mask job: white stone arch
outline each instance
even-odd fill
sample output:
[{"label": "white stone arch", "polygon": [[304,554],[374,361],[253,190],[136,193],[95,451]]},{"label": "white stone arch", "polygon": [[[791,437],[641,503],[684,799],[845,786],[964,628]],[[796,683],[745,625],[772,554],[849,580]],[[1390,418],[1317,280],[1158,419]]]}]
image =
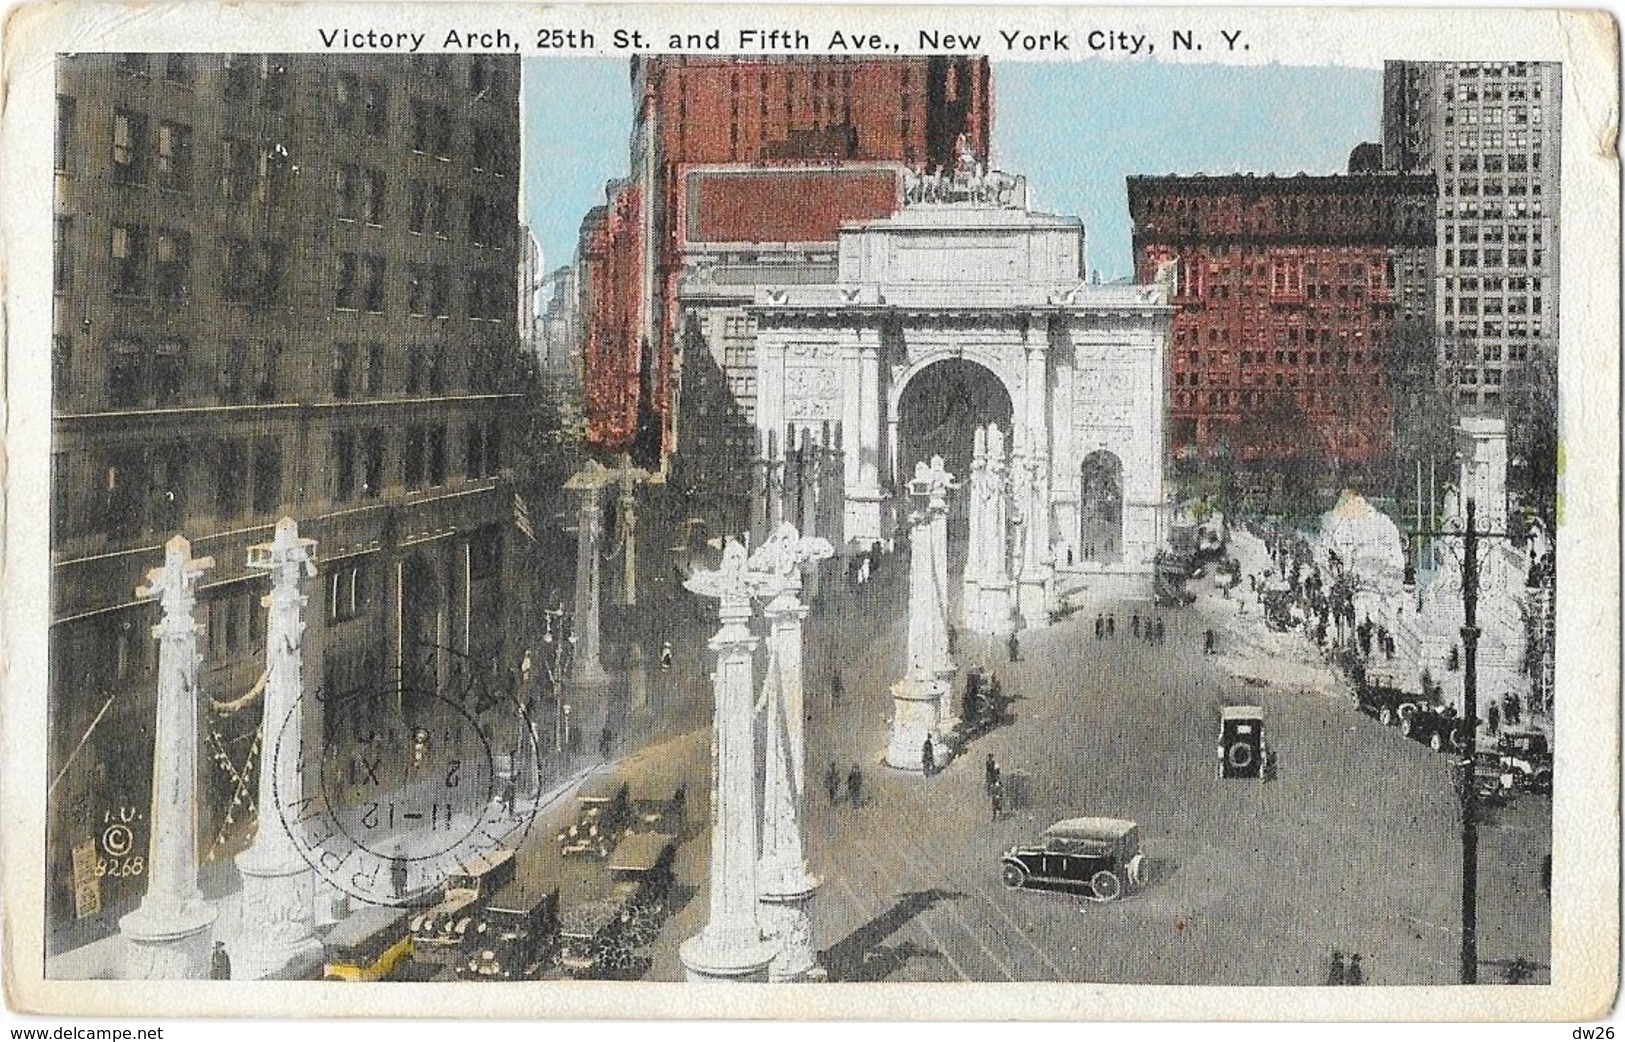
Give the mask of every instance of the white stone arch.
[{"label": "white stone arch", "polygon": [[[886,416],[886,439],[889,474],[895,482],[900,480],[898,455],[900,411],[903,397],[910,383],[925,370],[938,363],[956,360],[971,362],[988,371],[1002,386],[1011,404],[1011,425],[1019,425],[1026,414],[1025,387],[1021,359],[1011,364],[1001,352],[982,346],[956,346],[930,349],[911,357],[906,367],[895,376],[889,389]],[[905,472],[913,466],[910,462],[903,465]]]}]

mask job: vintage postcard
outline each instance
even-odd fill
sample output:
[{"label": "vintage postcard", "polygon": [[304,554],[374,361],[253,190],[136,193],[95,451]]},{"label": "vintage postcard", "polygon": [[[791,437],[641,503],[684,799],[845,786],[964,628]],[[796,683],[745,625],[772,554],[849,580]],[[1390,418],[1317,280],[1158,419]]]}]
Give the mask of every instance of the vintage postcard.
[{"label": "vintage postcard", "polygon": [[1619,105],[1617,27],[1606,14],[1562,11],[237,4],[23,6],[5,24],[3,160],[6,338],[4,812],[6,1000],[21,1011],[64,1015],[1528,1020],[1606,1017],[1619,976]]}]

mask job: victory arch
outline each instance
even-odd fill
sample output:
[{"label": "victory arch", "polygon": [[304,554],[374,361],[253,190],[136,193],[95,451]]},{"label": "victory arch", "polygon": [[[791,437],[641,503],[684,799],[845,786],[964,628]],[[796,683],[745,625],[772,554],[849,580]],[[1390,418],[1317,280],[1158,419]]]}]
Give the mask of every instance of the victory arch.
[{"label": "victory arch", "polygon": [[[1146,592],[1169,515],[1165,489],[1165,359],[1173,314],[1171,266],[1152,285],[1087,283],[1082,221],[1028,210],[1025,180],[1001,173],[941,175],[904,175],[899,210],[890,217],[842,226],[835,283],[759,287],[750,310],[756,323],[757,424],[762,441],[794,444],[803,431],[836,430],[844,465],[843,531],[832,534],[848,545],[889,544],[907,508],[906,485],[933,433],[907,430],[910,412],[935,380],[949,398],[997,403],[978,419],[977,451],[985,458],[989,424],[1004,428],[992,435],[1003,447],[1000,487],[1013,519],[1007,551],[1010,578],[1022,584],[1022,617],[1035,626],[1028,588],[1041,584],[1051,610],[1069,589]],[[952,470],[972,457],[972,445],[944,444],[936,449]],[[975,384],[978,372],[997,386],[973,396],[954,389]],[[935,414],[951,415],[958,403],[935,400]],[[965,487],[971,474],[954,473]]]}]

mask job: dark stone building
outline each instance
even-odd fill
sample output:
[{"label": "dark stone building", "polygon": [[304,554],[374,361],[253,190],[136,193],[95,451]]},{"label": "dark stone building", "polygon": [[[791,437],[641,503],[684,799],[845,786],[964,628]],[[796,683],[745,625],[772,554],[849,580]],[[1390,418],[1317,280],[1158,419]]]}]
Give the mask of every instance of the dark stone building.
[{"label": "dark stone building", "polygon": [[455,655],[500,671],[515,667],[516,605],[502,578],[517,565],[512,471],[529,374],[517,340],[520,61],[492,56],[353,57],[298,55],[84,54],[59,60],[57,101],[50,720],[49,925],[53,950],[108,932],[145,889],[133,871],[74,887],[97,858],[107,821],[133,820],[139,851],[149,798],[158,608],[133,594],[176,532],[216,563],[201,583],[203,720],[199,857],[222,868],[251,833],[260,743],[274,741],[274,724],[262,729],[258,701],[222,708],[252,690],[264,667],[264,576],[245,567],[249,545],[269,541],[275,520],[289,514],[318,545],[319,573],[307,590],[306,689],[340,692],[416,671],[441,684]]}]

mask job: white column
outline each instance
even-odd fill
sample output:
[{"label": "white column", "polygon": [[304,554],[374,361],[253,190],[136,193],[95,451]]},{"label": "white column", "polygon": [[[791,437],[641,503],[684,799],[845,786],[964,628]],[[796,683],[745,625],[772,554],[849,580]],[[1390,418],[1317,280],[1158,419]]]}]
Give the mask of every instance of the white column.
[{"label": "white column", "polygon": [[1026,486],[1027,502],[1023,503],[1025,545],[1020,580],[1019,601],[1024,623],[1029,629],[1047,627],[1049,623],[1050,550],[1049,545],[1048,394],[1047,342],[1044,328],[1034,318],[1023,332],[1026,351],[1026,369],[1024,383],[1026,442],[1025,465],[1028,469]]},{"label": "white column", "polygon": [[147,890],[139,907],[120,920],[120,929],[127,942],[125,976],[134,979],[204,979],[210,975],[210,930],[217,912],[202,896],[197,883],[197,818],[198,664],[195,585],[204,571],[214,566],[211,558],[192,559],[188,541],[178,534],[165,544],[165,565],[149,571],[146,585],[135,590],[137,598],[159,597],[163,618],[152,632],[159,641],[158,692],[154,739]]},{"label": "white column", "polygon": [[578,514],[578,534],[574,612],[570,632],[573,639],[571,677],[571,685],[578,687],[599,687],[607,685],[611,679],[603,667],[600,657],[600,621],[601,577],[599,553],[601,510],[599,485],[587,481],[580,486],[581,497]]},{"label": "white column", "polygon": [[744,547],[730,540],[719,570],[695,572],[684,585],[693,592],[719,599],[721,627],[708,646],[718,654],[713,680],[715,701],[709,918],[703,930],[683,943],[678,951],[689,981],[762,981],[776,946],[763,940],[758,918],[757,853],[753,687],[753,652],[758,642],[745,626],[751,615],[751,588]]},{"label": "white column", "polygon": [[1009,483],[1007,472],[1006,442],[1002,430],[995,424],[989,426],[987,480],[989,491],[986,522],[988,550],[986,569],[982,578],[978,614],[981,631],[995,635],[1008,634],[1014,627],[1012,596],[1012,585],[1009,579]]},{"label": "white column", "polygon": [[961,622],[967,629],[980,630],[980,584],[987,572],[989,533],[987,527],[988,518],[987,428],[978,426],[973,435],[973,459],[971,473],[967,483],[967,506],[968,534],[966,562],[962,585]]},{"label": "white column", "polygon": [[770,627],[771,663],[767,679],[766,773],[761,863],[759,869],[761,920],[768,934],[775,938],[779,947],[769,967],[770,981],[802,980],[817,966],[809,907],[818,883],[806,863],[801,830],[805,785],[803,658],[803,623],[810,611],[799,600],[802,567],[831,557],[834,551],[825,539],[801,537],[793,526],[786,525],[750,559],[751,571],[776,575],[779,589],[764,611]]},{"label": "white column", "polygon": [[313,932],[314,873],[287,831],[281,812],[303,800],[303,781],[297,769],[298,757],[276,752],[299,747],[305,728],[302,709],[303,609],[308,599],[301,590],[304,579],[316,575],[314,539],[300,539],[296,522],[285,516],[277,524],[273,542],[249,547],[248,567],[269,571],[273,590],[261,603],[269,609],[266,630],[267,679],[264,693],[257,822],[253,844],[235,859],[243,880],[241,936],[246,942],[232,954],[234,977],[245,979],[297,979],[320,962],[322,949]]},{"label": "white column", "polygon": [[879,475],[882,410],[880,376],[880,333],[877,327],[858,330],[858,350],[857,425],[846,432],[850,455],[855,449],[857,462],[856,482],[848,486],[846,501],[847,534],[865,546],[874,541],[886,539],[890,534],[883,527]]},{"label": "white column", "polygon": [[950,751],[944,709],[950,696],[950,686],[942,679],[946,663],[947,675],[952,676],[952,664],[946,653],[945,613],[941,598],[933,534],[933,503],[943,500],[948,475],[921,462],[906,491],[915,508],[910,515],[909,567],[908,670],[904,677],[892,685],[893,713],[885,763],[896,768],[913,771],[923,770],[923,750],[927,735],[931,738],[937,764],[945,763]]}]

